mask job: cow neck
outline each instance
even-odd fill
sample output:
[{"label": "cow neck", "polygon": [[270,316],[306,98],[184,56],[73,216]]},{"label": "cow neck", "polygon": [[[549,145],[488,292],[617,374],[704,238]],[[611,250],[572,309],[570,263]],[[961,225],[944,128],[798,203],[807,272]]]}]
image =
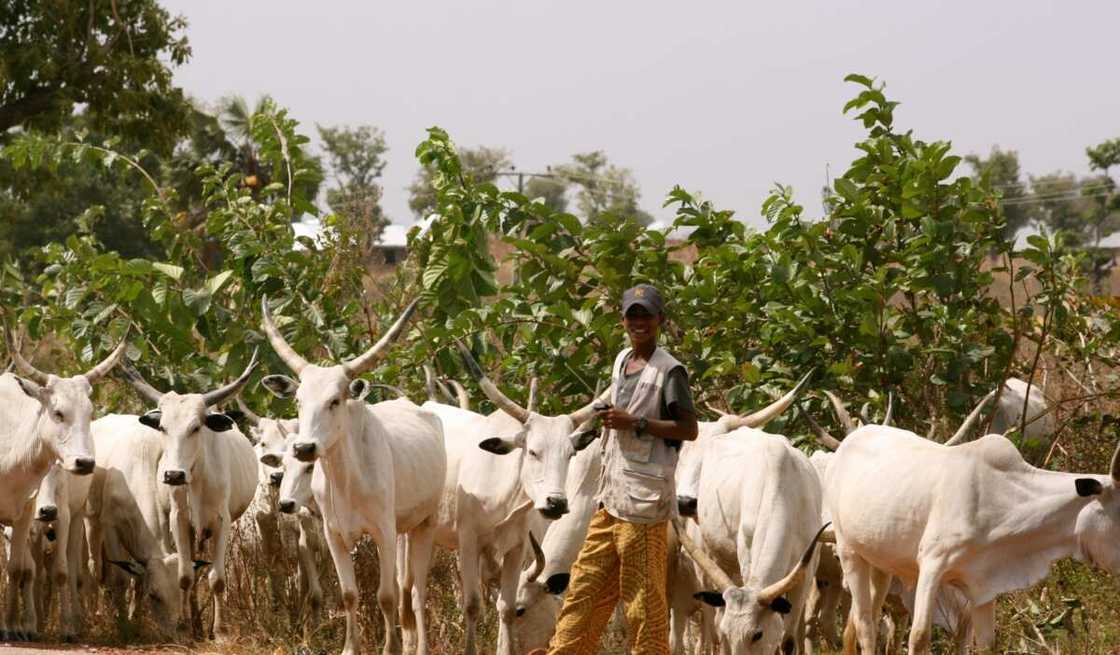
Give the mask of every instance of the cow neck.
[{"label": "cow neck", "polygon": [[[325,449],[319,459],[326,482],[327,500],[326,507],[319,508],[325,516],[338,517],[335,506],[336,494],[343,490],[362,489],[368,481],[368,476],[358,469],[356,463],[370,461],[362,451],[369,446],[364,439],[359,438],[363,426],[355,424],[355,418],[361,418],[360,412],[358,417],[351,415],[351,432],[335,441],[329,449]],[[364,411],[364,401],[351,400],[346,404],[349,411],[351,403],[361,402],[363,406],[359,409]]]},{"label": "cow neck", "polygon": [[15,429],[4,431],[0,443],[0,471],[6,471],[9,476],[12,472],[19,471],[35,474],[45,473],[52,460],[57,458],[57,453],[39,436],[43,432],[39,427],[46,418],[45,407],[33,400],[26,399],[30,402],[35,402],[38,408],[34,415],[26,415],[17,421]]}]

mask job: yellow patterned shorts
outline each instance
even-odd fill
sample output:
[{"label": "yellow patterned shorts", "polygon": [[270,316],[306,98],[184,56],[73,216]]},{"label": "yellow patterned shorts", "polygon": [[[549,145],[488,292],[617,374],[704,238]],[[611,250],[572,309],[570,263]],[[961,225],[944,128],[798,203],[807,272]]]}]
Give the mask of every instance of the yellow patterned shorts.
[{"label": "yellow patterned shorts", "polygon": [[623,603],[631,645],[630,652],[636,655],[668,655],[668,610],[666,597],[667,543],[667,523],[639,524],[619,520],[601,508],[592,518],[586,540],[571,571],[571,580],[550,646],[549,655],[590,655],[598,651],[601,636],[619,600]]}]

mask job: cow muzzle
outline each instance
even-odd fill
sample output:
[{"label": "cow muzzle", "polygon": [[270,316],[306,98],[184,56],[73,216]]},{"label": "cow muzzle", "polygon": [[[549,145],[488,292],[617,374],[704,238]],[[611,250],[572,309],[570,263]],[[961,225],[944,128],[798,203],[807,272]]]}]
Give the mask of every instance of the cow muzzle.
[{"label": "cow muzzle", "polygon": [[71,472],[77,475],[87,475],[93,473],[95,466],[95,460],[91,457],[80,457],[75,459],[70,471]]},{"label": "cow muzzle", "polygon": [[569,512],[567,498],[560,496],[550,496],[546,498],[545,508],[538,509],[543,517],[554,520],[559,518]]},{"label": "cow muzzle", "polygon": [[186,484],[187,480],[185,471],[179,470],[166,470],[163,475],[163,482],[171,486],[180,486]]},{"label": "cow muzzle", "polygon": [[313,442],[299,442],[292,445],[293,454],[299,461],[306,462],[314,461],[317,455],[317,445]]},{"label": "cow muzzle", "polygon": [[283,513],[288,514],[292,514],[296,512],[297,506],[296,501],[289,499],[284,499],[279,501],[278,506],[279,510]]},{"label": "cow muzzle", "polygon": [[38,509],[35,519],[42,522],[48,522],[56,520],[58,516],[58,510],[57,506],[51,505],[44,505]]},{"label": "cow muzzle", "polygon": [[270,486],[275,487],[279,487],[282,482],[284,474],[283,471],[276,471],[269,474],[269,480]]},{"label": "cow muzzle", "polygon": [[678,512],[680,516],[689,517],[696,517],[698,504],[696,497],[684,496],[678,496],[677,500],[678,508]]}]

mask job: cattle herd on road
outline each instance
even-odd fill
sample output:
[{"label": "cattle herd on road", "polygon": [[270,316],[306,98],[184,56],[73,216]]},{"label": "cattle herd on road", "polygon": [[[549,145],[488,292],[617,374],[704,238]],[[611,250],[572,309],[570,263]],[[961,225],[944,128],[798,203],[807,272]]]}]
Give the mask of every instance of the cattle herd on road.
[{"label": "cattle herd on road", "polygon": [[[17,372],[0,375],[0,509],[8,582],[0,636],[7,640],[37,640],[44,620],[57,606],[61,638],[77,639],[88,629],[95,589],[107,587],[118,626],[147,615],[163,640],[184,639],[200,622],[196,588],[204,575],[212,597],[209,637],[222,640],[231,634],[225,608],[227,556],[235,523],[271,563],[284,548],[296,553],[297,571],[271,567],[267,573],[274,602],[290,576],[298,576],[304,622],[321,621],[325,602],[318,564],[328,553],[338,578],[347,655],[363,650],[358,621],[359,590],[351,552],[366,535],[377,547],[380,577],[376,597],[385,627],[383,653],[430,653],[424,609],[434,547],[456,553],[465,626],[462,646],[469,655],[485,649],[476,630],[486,602],[496,605],[498,655],[512,655],[547,645],[582,541],[593,513],[602,465],[594,406],[610,389],[568,414],[549,416],[536,412],[537,383],[531,382],[524,408],[498,389],[461,345],[464,363],[497,412],[477,414],[460,384],[453,395],[426,369],[429,400],[418,406],[406,397],[368,404],[372,384],[360,377],[374,368],[405,329],[417,305],[411,304],[377,343],[354,360],[330,366],[315,365],[294,350],[274,323],[265,298],[261,321],[270,345],[293,375],[267,374],[260,383],[277,396],[297,399],[294,417],[259,417],[238,396],[257,368],[257,355],[232,383],[201,393],[158,392],[124,360],[126,341],[89,372],[69,378],[42,372],[25,359],[11,334],[8,347]],[[809,386],[811,372],[775,403],[750,415],[722,414],[680,451],[676,479],[679,516],[669,523],[670,644],[674,653],[799,653],[843,645],[845,652],[878,653],[893,644],[896,613],[883,611],[887,603],[909,609],[909,654],[930,652],[932,626],[946,627],[963,653],[993,645],[995,599],[1043,579],[1056,559],[1073,556],[1113,573],[1120,567],[1120,449],[1106,475],[1060,473],[1031,467],[1004,433],[1024,425],[1029,442],[1045,444],[1055,426],[1042,390],[1014,378],[985,398],[946,444],[891,425],[891,409],[878,423],[864,411],[860,425],[834,395],[828,394],[845,436],[830,435],[809,417],[822,449],[808,457],[784,436],[761,431]],[[144,415],[94,414],[91,387],[115,367],[150,406]],[[970,441],[984,405],[998,394],[987,436]]]}]

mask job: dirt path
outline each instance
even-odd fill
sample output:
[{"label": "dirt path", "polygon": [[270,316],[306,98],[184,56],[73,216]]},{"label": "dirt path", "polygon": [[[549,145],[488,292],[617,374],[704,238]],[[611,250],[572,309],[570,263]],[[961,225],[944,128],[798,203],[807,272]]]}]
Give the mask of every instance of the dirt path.
[{"label": "dirt path", "polygon": [[0,643],[0,655],[58,655],[62,653],[70,653],[90,655],[162,655],[180,654],[191,651],[182,647],[163,647],[129,648],[102,646],[93,646],[70,644],[51,644],[47,643],[23,644]]}]

